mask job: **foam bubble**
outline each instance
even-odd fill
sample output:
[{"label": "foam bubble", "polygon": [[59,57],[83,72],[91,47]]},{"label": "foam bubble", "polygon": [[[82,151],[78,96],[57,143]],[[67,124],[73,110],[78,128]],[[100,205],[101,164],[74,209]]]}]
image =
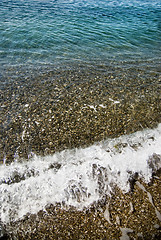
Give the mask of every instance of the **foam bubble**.
[{"label": "foam bubble", "polygon": [[21,218],[28,213],[36,213],[40,210],[45,208],[47,204],[63,203],[67,206],[70,205],[82,209],[89,206],[96,201],[100,200],[106,195],[110,195],[113,185],[116,184],[124,191],[129,191],[129,179],[136,171],[146,182],[150,181],[153,169],[149,166],[155,166],[155,170],[161,167],[161,158],[151,157],[161,155],[161,123],[157,128],[152,130],[145,130],[134,133],[130,135],[125,135],[115,139],[108,139],[86,148],[75,149],[58,152],[51,156],[42,157],[34,155],[30,161],[15,162],[9,165],[4,164],[0,166],[0,219],[4,222],[9,222]]}]

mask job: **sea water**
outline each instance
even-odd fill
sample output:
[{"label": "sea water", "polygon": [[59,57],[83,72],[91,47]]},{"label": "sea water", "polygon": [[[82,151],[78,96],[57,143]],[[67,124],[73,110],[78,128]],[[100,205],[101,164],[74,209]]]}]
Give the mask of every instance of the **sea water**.
[{"label": "sea water", "polygon": [[8,166],[3,165],[0,169],[0,189],[1,197],[0,201],[1,205],[0,213],[2,222],[8,222],[17,220],[25,215],[29,213],[36,213],[40,210],[44,210],[47,205],[60,203],[66,206],[73,206],[80,210],[100,200],[106,196],[110,196],[115,185],[119,186],[124,192],[130,191],[129,178],[136,173],[147,182],[151,180],[152,173],[161,168],[161,163],[160,159],[161,151],[160,147],[161,139],[161,124],[157,129],[138,132],[115,139],[109,139],[86,148],[82,148],[58,152],[51,156],[41,157],[35,156],[29,161],[24,161],[20,163],[15,162]]},{"label": "sea water", "polygon": [[0,125],[1,129],[0,156],[1,163],[0,168],[0,218],[4,223],[21,218],[28,213],[36,213],[48,205],[60,203],[64,206],[72,206],[83,209],[111,194],[114,185],[119,186],[124,192],[129,190],[129,178],[136,173],[147,182],[151,179],[152,173],[161,167],[160,159],[161,151],[160,102],[161,24],[161,2],[157,0],[112,0],[108,1],[88,0],[12,0],[8,1],[0,0],[0,91],[1,95],[0,110]]},{"label": "sea water", "polygon": [[114,59],[118,61],[144,61],[148,60],[152,62],[160,62],[161,15],[160,10],[161,6],[159,0],[150,1],[148,0],[112,0],[108,1],[86,0],[75,0],[71,1],[61,0],[54,1],[42,0],[15,0],[8,1],[2,0],[0,4],[0,12],[1,30],[0,47],[1,67],[13,65],[36,65],[50,64],[54,65],[65,64],[70,64],[73,62],[81,62],[84,64],[90,64],[99,62],[108,62]]}]

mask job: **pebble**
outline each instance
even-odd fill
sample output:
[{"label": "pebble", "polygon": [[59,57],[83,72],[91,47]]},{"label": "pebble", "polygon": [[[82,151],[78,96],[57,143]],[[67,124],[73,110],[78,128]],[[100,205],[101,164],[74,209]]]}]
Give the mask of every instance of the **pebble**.
[{"label": "pebble", "polygon": [[[147,89],[142,88],[149,79],[140,74],[137,80],[135,72],[133,78],[131,72],[122,74],[115,72],[115,76],[111,82],[110,74],[102,76],[98,71],[89,72],[87,71],[78,72],[70,71],[59,73],[55,72],[48,77],[43,75],[31,81],[29,78],[27,84],[20,89],[15,87],[11,89],[6,87],[6,91],[2,92],[3,105],[7,107],[2,108],[1,121],[0,121],[3,128],[1,135],[3,142],[3,146],[0,150],[6,154],[6,158],[8,162],[12,162],[16,149],[22,149],[19,153],[22,157],[26,157],[27,146],[38,154],[45,154],[45,149],[48,148],[50,153],[67,148],[85,146],[90,145],[107,137],[115,137],[133,132],[148,127],[154,127],[161,119],[160,113],[161,108],[159,91],[157,81],[158,78],[152,79],[149,85],[149,91],[147,95]],[[23,144],[21,138],[23,132],[27,133],[23,137]],[[13,99],[13,94],[12,90],[17,97]],[[126,80],[130,74],[130,81]],[[40,81],[45,77],[47,81]],[[20,144],[24,146],[19,148]],[[59,94],[57,91],[59,88]]]},{"label": "pebble", "polygon": [[[115,188],[111,196],[106,198],[106,200],[96,204],[93,204],[90,208],[79,211],[74,208],[70,208],[68,209],[60,204],[47,206],[46,209],[40,211],[37,215],[29,214],[21,220],[7,225],[6,227],[9,232],[12,232],[11,236],[18,240],[35,239],[41,239],[43,235],[48,239],[91,239],[95,240],[108,239],[122,240],[129,239],[160,239],[161,233],[161,223],[157,217],[154,209],[149,201],[148,196],[146,196],[144,191],[135,183],[134,192],[124,193],[119,189]],[[161,210],[160,198],[161,190],[160,188],[161,174],[158,179],[153,179],[151,185],[144,183],[142,179],[137,180],[143,185],[147,192],[151,192],[152,195],[158,210]],[[131,204],[133,205],[135,210],[131,213]]]},{"label": "pebble", "polygon": [[[113,69],[112,76],[108,68],[103,73],[96,70],[83,69],[55,71],[45,74],[41,73],[34,76],[26,76],[21,73],[21,77],[16,78],[13,84],[10,78],[7,84],[1,93],[1,117],[0,122],[1,130],[0,135],[2,142],[0,145],[0,152],[5,155],[1,157],[8,163],[14,161],[15,152],[19,157],[19,159],[26,158],[27,159],[31,152],[41,155],[48,154],[67,148],[71,148],[90,145],[107,137],[115,137],[134,132],[143,128],[154,127],[161,122],[161,104],[159,78],[158,74],[151,76],[145,71],[141,70]],[[161,194],[160,189],[160,177],[155,178],[151,186],[139,180],[139,184],[134,184],[132,193],[123,194],[118,188],[112,196],[109,204],[108,199],[99,206],[93,205],[90,209],[86,209],[82,212],[75,209],[64,209],[59,206],[49,206],[45,211],[41,211],[36,215],[29,215],[18,222],[13,222],[7,226],[7,231],[12,233],[14,239],[43,239],[66,239],[120,239],[126,230],[126,238],[132,237],[137,239],[137,234],[140,232],[145,239],[150,239],[154,236],[161,239],[160,224],[160,215],[161,209],[160,198]],[[151,199],[154,199],[155,205],[151,204]],[[3,234],[3,228],[1,227],[0,234]],[[24,80],[26,84],[22,84]]]}]

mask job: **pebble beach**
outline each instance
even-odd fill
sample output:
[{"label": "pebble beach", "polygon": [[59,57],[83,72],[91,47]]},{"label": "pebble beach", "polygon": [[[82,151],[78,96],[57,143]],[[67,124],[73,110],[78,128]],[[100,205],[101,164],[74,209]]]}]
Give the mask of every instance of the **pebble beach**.
[{"label": "pebble beach", "polygon": [[161,5],[159,0],[154,0],[152,3],[146,0],[115,0],[105,1],[77,0],[73,1],[59,0],[14,0],[8,1],[2,0],[0,4],[0,23],[1,27],[0,38],[0,239],[18,240],[51,239],[70,239],[145,240],[161,239],[161,132],[161,50],[160,46],[161,38]]}]

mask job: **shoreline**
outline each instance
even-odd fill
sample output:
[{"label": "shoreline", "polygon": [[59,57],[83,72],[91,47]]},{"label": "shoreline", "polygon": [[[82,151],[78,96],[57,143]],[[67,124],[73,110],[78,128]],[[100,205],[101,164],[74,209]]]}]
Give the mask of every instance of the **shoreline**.
[{"label": "shoreline", "polygon": [[159,170],[153,177],[150,183],[146,184],[140,179],[136,179],[133,188],[130,192],[124,193],[116,187],[114,192],[111,196],[111,198],[107,198],[100,202],[83,211],[78,211],[73,209],[69,210],[64,210],[57,206],[50,205],[43,211],[39,211],[39,214],[28,215],[21,220],[10,224],[12,225],[5,226],[7,230],[11,234],[9,239],[19,239],[23,240],[30,239],[93,239],[119,239],[136,239],[155,240],[160,239],[161,233],[161,205],[160,200],[161,192],[159,187],[161,179],[161,170]]},{"label": "shoreline", "polygon": [[[54,72],[49,73],[45,78],[44,75],[35,78],[27,79],[27,85],[21,86],[18,81],[13,89],[11,85],[3,95],[3,113],[1,122],[3,129],[2,133],[3,145],[0,146],[1,153],[6,154],[6,164],[10,164],[13,160],[20,161],[23,159],[28,159],[30,152],[44,156],[52,154],[57,151],[83,146],[88,146],[93,143],[101,141],[107,138],[112,138],[131,133],[148,128],[152,128],[161,122],[161,103],[159,81],[159,74],[151,78],[145,77],[140,77],[140,72],[134,73],[134,77],[130,79],[130,73],[110,73],[99,76],[96,71],[92,76],[91,73],[82,73],[66,71],[63,75],[59,73],[55,76]],[[10,239],[84,239],[119,239],[146,239],[144,240],[158,239],[161,235],[161,226],[155,210],[161,213],[159,184],[161,180],[160,174],[158,179],[154,177],[152,185],[146,184],[139,179],[140,183],[145,187],[146,191],[140,189],[134,180],[133,191],[123,194],[120,189],[116,188],[110,199],[110,205],[106,197],[102,202],[88,209],[84,212],[74,210],[66,211],[58,207],[50,206],[45,212],[41,211],[35,215],[28,215],[20,221],[14,222],[4,227],[11,235]],[[152,196],[153,202],[150,202],[149,196]],[[5,119],[7,115],[7,122]]]},{"label": "shoreline", "polygon": [[[98,166],[92,162],[93,166],[92,172],[94,179],[98,180],[98,186],[101,186],[97,190],[101,196],[98,200],[82,210],[78,210],[74,207],[67,206],[65,202],[54,204],[48,204],[35,214],[28,213],[16,221],[17,214],[16,209],[22,212],[25,205],[31,200],[35,201],[35,198],[32,199],[32,193],[27,194],[27,199],[19,191],[20,199],[11,197],[13,193],[4,196],[8,205],[7,199],[10,199],[12,207],[12,203],[17,208],[12,212],[3,206],[9,213],[10,222],[3,227],[10,236],[9,240],[22,239],[96,239],[113,239],[117,240],[132,239],[143,239],[147,240],[154,239],[158,239],[161,235],[161,204],[160,199],[161,193],[160,189],[161,175],[161,155],[156,153],[160,142],[158,142],[156,151],[152,145],[153,154],[149,155],[148,148],[143,148],[144,152],[146,150],[149,157],[147,161],[150,168],[146,173],[150,172],[150,178],[145,177],[143,171],[139,172],[132,167],[129,171],[128,180],[130,187],[129,191],[122,190],[118,183],[121,180],[109,182],[110,195],[105,187],[106,191],[102,191],[107,183],[104,177],[110,178],[110,174],[98,158]],[[15,177],[15,171],[13,167],[13,178],[8,178],[9,182],[5,181],[6,190],[11,188],[16,189],[25,189],[23,174],[21,179],[17,179],[18,171],[16,166],[17,175]],[[145,135],[149,141],[147,145],[151,146],[156,138],[152,130],[147,132],[147,134],[138,132],[142,142],[138,142],[134,136],[135,149],[131,150],[133,154],[142,144],[147,143]],[[26,181],[27,187],[25,191],[33,182],[33,188],[35,185],[33,179],[34,175],[26,177],[32,181]],[[53,172],[48,172],[49,178],[52,177],[55,182]],[[75,192],[77,201],[79,202],[79,192]],[[39,169],[35,166],[38,173],[38,181],[40,181]],[[52,166],[46,160],[45,167]],[[129,145],[133,148],[132,142],[129,137]],[[21,165],[16,165],[21,173]],[[77,181],[72,183],[73,189],[76,185]],[[121,150],[116,148],[114,155]],[[134,158],[138,156],[141,161],[141,155],[134,155]],[[17,180],[22,181],[22,185],[18,184]],[[39,190],[42,197],[46,196]],[[114,143],[114,149],[118,142]],[[30,167],[34,174],[34,168]],[[41,186],[43,181],[47,183],[41,178]],[[80,195],[80,201],[84,200]],[[80,176],[82,172],[78,169]],[[84,188],[85,184],[79,186]],[[115,158],[112,158],[116,165]],[[21,199],[25,199],[25,204]],[[117,172],[120,169],[116,167]],[[38,195],[34,193],[33,197]],[[8,174],[5,173],[6,179]],[[97,157],[97,153],[93,156]],[[91,174],[87,170],[87,174]],[[123,143],[126,143],[125,138]],[[130,159],[131,154],[128,154]],[[17,188],[14,188],[14,183]],[[111,165],[109,167],[113,169]],[[103,173],[105,170],[105,176]],[[53,183],[49,181],[49,184]],[[106,150],[108,151],[108,146]]]}]

